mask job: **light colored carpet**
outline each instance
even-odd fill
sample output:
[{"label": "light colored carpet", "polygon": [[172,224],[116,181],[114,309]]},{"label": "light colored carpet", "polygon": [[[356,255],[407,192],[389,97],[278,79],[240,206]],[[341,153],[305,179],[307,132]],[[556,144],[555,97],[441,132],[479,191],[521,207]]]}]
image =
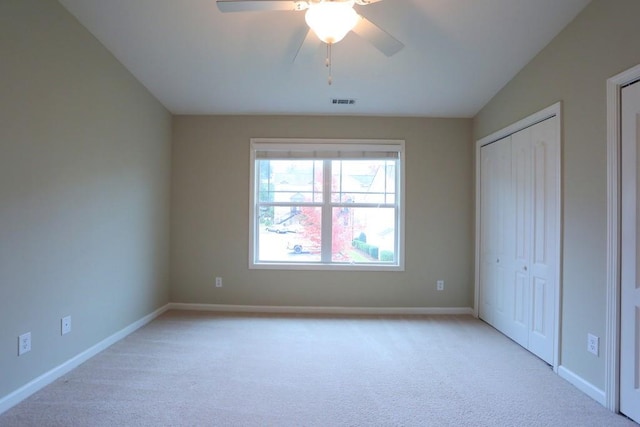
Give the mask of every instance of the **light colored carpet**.
[{"label": "light colored carpet", "polygon": [[631,421],[610,412],[553,373],[549,366],[482,322],[467,316],[395,317],[350,317],[238,315],[170,311],[1,415],[0,426],[638,426]]}]

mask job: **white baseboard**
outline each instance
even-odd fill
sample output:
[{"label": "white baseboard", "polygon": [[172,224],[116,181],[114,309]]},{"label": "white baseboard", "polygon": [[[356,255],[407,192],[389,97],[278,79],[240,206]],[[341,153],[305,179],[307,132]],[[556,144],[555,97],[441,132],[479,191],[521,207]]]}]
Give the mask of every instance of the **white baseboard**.
[{"label": "white baseboard", "polygon": [[348,315],[473,315],[473,309],[469,307],[401,307],[322,307],[300,306],[275,306],[241,305],[203,304],[179,303],[168,303],[169,309],[174,310],[205,311],[228,312],[251,313],[303,314],[325,314]]},{"label": "white baseboard", "polygon": [[606,406],[605,392],[563,366],[558,367],[558,375],[595,400],[602,405]]},{"label": "white baseboard", "polygon": [[169,305],[165,305],[124,328],[93,346],[70,359],[58,366],[36,378],[25,385],[5,396],[0,399],[0,414],[1,414],[36,392],[72,370],[89,359],[148,323],[169,309]]}]

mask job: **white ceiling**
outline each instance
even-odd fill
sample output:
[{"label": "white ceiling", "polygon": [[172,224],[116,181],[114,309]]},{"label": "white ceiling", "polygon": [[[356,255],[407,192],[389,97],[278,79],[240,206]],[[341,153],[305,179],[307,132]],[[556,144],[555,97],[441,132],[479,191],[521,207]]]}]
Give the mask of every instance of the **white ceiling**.
[{"label": "white ceiling", "polygon": [[[320,46],[315,57],[293,61],[295,54],[307,31],[303,12],[268,12],[220,13],[214,0],[58,0],[105,46],[174,114],[305,114],[458,117],[472,117],[585,7],[591,0],[386,0],[367,6],[356,7],[357,11],[404,43],[405,48],[392,57],[387,57],[352,32],[333,47],[333,85],[328,85],[324,49]],[[331,105],[331,98],[354,98],[356,105]]]}]

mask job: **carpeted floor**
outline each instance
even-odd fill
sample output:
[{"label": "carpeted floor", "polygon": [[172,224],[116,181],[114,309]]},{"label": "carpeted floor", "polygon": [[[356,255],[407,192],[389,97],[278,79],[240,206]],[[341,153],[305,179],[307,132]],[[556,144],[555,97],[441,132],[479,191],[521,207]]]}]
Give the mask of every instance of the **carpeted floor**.
[{"label": "carpeted floor", "polygon": [[388,317],[352,317],[237,315],[170,311],[119,342],[0,416],[1,426],[638,426],[625,418],[612,413],[553,373],[550,367],[484,323],[468,316]]}]

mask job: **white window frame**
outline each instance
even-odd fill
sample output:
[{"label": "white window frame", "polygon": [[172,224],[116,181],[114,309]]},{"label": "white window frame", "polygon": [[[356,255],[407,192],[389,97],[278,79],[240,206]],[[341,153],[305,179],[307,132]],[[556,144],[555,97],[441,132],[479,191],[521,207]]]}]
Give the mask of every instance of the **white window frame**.
[{"label": "white window frame", "polygon": [[[250,149],[249,252],[249,269],[291,270],[335,270],[358,271],[404,271],[405,205],[405,140],[338,139],[250,138]],[[258,190],[256,183],[256,175],[257,153],[262,151],[309,152],[319,151],[326,152],[398,152],[398,165],[396,169],[396,245],[395,249],[396,263],[381,262],[347,264],[326,262],[293,263],[283,262],[258,262],[258,226],[257,222]],[[325,198],[324,204],[329,205]]]}]

